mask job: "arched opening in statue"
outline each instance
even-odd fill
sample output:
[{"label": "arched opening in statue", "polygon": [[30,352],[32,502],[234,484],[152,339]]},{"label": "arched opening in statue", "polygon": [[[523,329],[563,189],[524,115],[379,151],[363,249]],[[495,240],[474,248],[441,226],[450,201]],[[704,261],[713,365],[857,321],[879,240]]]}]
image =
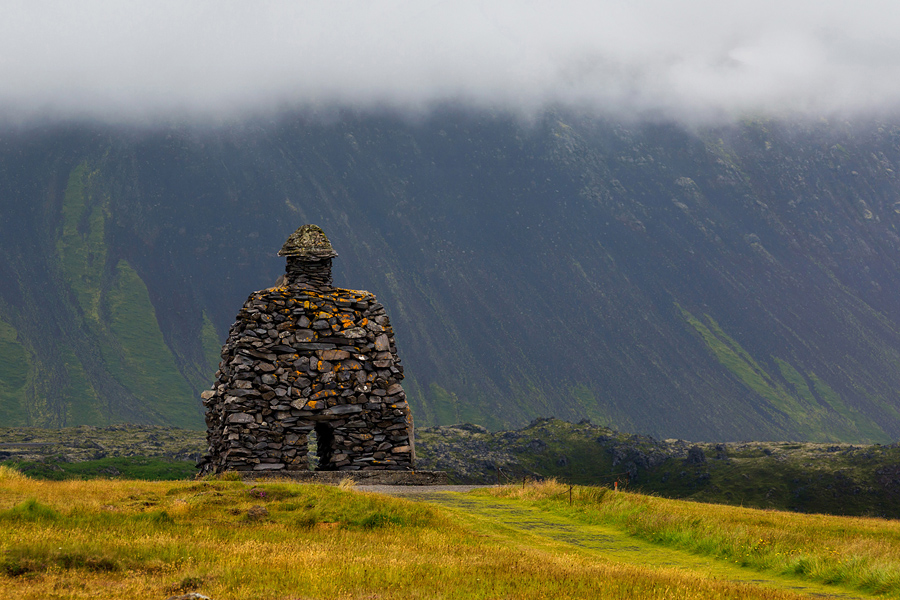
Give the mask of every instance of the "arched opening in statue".
[{"label": "arched opening in statue", "polygon": [[326,471],[335,470],[332,460],[334,441],[334,434],[333,427],[327,423],[321,422],[316,424],[314,428],[307,437],[307,462],[309,470],[318,471]]}]

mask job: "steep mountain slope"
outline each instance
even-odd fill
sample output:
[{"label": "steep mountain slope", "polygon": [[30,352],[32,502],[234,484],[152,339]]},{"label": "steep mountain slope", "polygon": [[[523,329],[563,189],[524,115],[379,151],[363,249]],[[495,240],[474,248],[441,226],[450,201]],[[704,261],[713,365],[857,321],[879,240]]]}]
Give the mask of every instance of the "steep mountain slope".
[{"label": "steep mountain slope", "polygon": [[585,417],[623,430],[696,440],[783,439],[885,441],[900,437],[900,237],[900,127],[874,124],[747,122],[727,128],[690,130],[670,124],[621,124],[557,113],[528,126],[501,116],[442,111],[416,123],[387,116],[346,114],[243,124],[209,130],[181,127],[134,132],[85,126],[3,134],[0,140],[0,260],[0,419],[5,424],[68,424],[128,421],[202,426],[197,394],[212,380],[218,344],[248,292],[271,285],[284,267],[274,253],[292,230],[307,221],[322,225],[336,247],[335,283],[376,292],[392,316],[417,424],[474,421],[492,427],[521,424],[536,416]]}]

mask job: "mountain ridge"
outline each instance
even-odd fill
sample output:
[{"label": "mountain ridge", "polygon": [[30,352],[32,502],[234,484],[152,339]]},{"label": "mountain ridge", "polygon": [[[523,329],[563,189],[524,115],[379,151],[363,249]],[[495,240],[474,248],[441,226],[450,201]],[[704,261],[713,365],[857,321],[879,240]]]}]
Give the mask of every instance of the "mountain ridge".
[{"label": "mountain ridge", "polygon": [[2,134],[0,196],[4,218],[0,282],[0,413],[9,425],[99,425],[127,421],[199,427],[202,422],[197,395],[213,378],[215,349],[248,293],[272,285],[284,266],[274,255],[287,235],[304,221],[322,225],[336,248],[335,285],[374,291],[391,314],[407,375],[405,385],[417,424],[478,422],[494,429],[523,424],[536,417],[582,418],[654,437],[729,440],[891,441],[900,436],[896,391],[900,387],[900,243],[896,229],[900,216],[900,127],[889,124],[797,123],[750,120],[731,126],[692,131],[671,123],[623,124],[557,111],[528,126],[501,115],[442,111],[415,123],[384,115],[347,113],[329,121],[294,116],[215,129],[177,127],[139,132],[91,126]]}]

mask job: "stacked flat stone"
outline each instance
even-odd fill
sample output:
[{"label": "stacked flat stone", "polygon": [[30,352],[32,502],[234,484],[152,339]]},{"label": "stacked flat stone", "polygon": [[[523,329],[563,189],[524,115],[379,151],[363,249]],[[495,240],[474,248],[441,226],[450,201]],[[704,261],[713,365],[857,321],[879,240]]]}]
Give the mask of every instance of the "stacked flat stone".
[{"label": "stacked flat stone", "polygon": [[212,388],[201,395],[207,411],[209,454],[200,462],[201,473],[236,471],[309,471],[308,436],[316,432],[318,470],[408,470],[414,467],[413,422],[400,381],[404,377],[386,310],[371,293],[331,287],[331,261],[336,255],[321,229],[307,224],[292,235],[278,254],[289,258],[282,286],[252,293],[237,316],[222,351],[222,360]]}]

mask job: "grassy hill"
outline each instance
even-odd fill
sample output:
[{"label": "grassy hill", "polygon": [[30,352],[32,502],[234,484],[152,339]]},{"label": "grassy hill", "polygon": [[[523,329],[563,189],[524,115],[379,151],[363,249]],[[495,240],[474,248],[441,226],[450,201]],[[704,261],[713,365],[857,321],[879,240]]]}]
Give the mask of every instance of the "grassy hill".
[{"label": "grassy hill", "polygon": [[80,124],[4,132],[0,149],[0,418],[4,425],[43,426],[105,425],[128,422],[202,428],[199,392],[212,381],[223,336],[248,293],[271,285],[284,268],[275,253],[289,233],[305,221],[322,225],[338,251],[335,283],[376,293],[391,315],[407,374],[405,385],[419,426],[474,422],[496,430],[522,426],[537,417],[586,418],[621,431],[698,440],[798,440],[828,443],[892,443],[900,438],[900,275],[900,208],[900,128],[890,123],[745,121],[724,127],[687,129],[671,123],[621,123],[555,111],[527,124],[501,114],[439,110],[416,122],[381,114],[285,115],[276,122],[245,122],[202,129],[175,124],[142,131]]},{"label": "grassy hill", "polygon": [[37,482],[4,467],[0,470],[0,591],[6,598],[44,598],[61,594],[71,598],[95,598],[110,591],[133,598],[157,598],[195,592],[217,599],[354,598],[593,598],[802,599],[831,595],[848,598],[890,597],[900,592],[900,529],[896,523],[877,519],[808,516],[674,501],[599,488],[575,487],[552,483],[494,488],[474,495],[432,494],[427,500],[412,501],[369,493],[345,484],[335,488],[284,483],[245,484],[239,481],[160,482],[116,481]]}]

